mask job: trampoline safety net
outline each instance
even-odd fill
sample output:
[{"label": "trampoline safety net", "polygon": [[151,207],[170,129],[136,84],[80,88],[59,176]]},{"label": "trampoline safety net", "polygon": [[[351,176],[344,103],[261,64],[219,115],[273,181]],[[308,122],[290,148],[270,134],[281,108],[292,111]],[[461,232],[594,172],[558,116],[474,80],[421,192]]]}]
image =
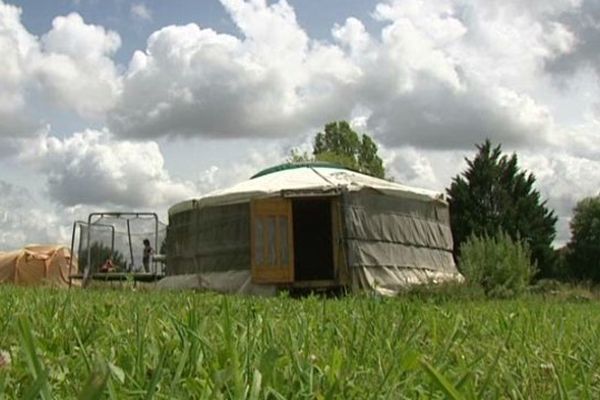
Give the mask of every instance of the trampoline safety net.
[{"label": "trampoline safety net", "polygon": [[86,271],[89,259],[90,267],[89,273],[106,272],[107,260],[111,260],[111,272],[126,272],[164,274],[164,264],[150,257],[145,269],[143,260],[144,254],[144,239],[148,239],[155,255],[165,253],[167,226],[158,220],[155,215],[145,214],[106,213],[97,215],[90,219],[91,223],[80,221],[74,225],[74,250],[78,256],[79,271]]}]

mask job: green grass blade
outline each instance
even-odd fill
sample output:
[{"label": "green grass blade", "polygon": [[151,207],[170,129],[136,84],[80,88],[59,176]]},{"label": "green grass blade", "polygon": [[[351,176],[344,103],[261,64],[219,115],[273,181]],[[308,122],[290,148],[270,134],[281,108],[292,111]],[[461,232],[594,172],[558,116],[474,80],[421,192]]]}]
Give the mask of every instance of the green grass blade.
[{"label": "green grass blade", "polygon": [[145,376],[146,372],[144,366],[145,344],[145,324],[143,327],[139,314],[136,313],[135,318],[136,351],[135,364],[136,368],[135,369],[136,378],[141,386]]},{"label": "green grass blade", "polygon": [[44,384],[46,379],[46,375],[40,375],[27,389],[27,390],[21,399],[26,400],[38,400],[41,395],[42,388]]},{"label": "green grass blade", "polygon": [[508,328],[508,332],[505,339],[502,344],[498,348],[494,359],[487,370],[486,374],[477,397],[482,399],[484,390],[486,389],[493,376],[498,364],[500,357],[504,350],[508,345],[512,336],[514,325],[514,319],[510,317],[510,324]]},{"label": "green grass blade", "polygon": [[178,384],[181,377],[186,364],[189,358],[191,344],[189,342],[185,342],[184,347],[172,380],[171,385],[171,391],[173,391]]},{"label": "green grass blade", "polygon": [[449,398],[455,400],[461,400],[464,398],[453,385],[438,371],[425,360],[421,359],[420,361],[423,368],[437,385],[446,395]]},{"label": "green grass blade", "polygon": [[558,374],[554,368],[553,369],[553,373],[555,380],[559,397],[560,400],[569,400],[569,395],[567,390],[566,389],[564,381],[562,377]]},{"label": "green grass blade", "polygon": [[78,345],[81,351],[82,356],[88,373],[92,372],[92,366],[88,355],[78,330],[77,327],[74,327],[73,332]]},{"label": "green grass blade", "polygon": [[109,369],[106,363],[102,362],[97,364],[95,368],[93,368],[85,384],[78,397],[79,400],[93,400],[100,399],[104,393],[106,388],[109,375]]},{"label": "green grass blade", "polygon": [[250,400],[258,400],[259,398],[260,393],[261,389],[262,377],[261,373],[258,370],[254,370],[253,379],[250,391],[248,398]]},{"label": "green grass blade", "polygon": [[26,359],[30,372],[33,376],[36,382],[39,381],[40,387],[38,391],[43,400],[51,400],[51,391],[47,379],[47,374],[37,354],[33,337],[31,333],[31,328],[27,320],[23,318],[19,319],[18,327]]},{"label": "green grass blade", "polygon": [[155,395],[158,384],[162,376],[163,371],[166,358],[166,351],[167,350],[163,349],[160,354],[158,363],[152,375],[152,378],[147,389],[147,391],[144,398],[148,400],[152,399]]},{"label": "green grass blade", "polygon": [[0,371],[0,400],[2,400],[6,397],[4,397],[6,389],[7,381],[7,373],[3,371]]},{"label": "green grass blade", "polygon": [[230,313],[230,308],[228,298],[224,297],[223,305],[224,307],[224,335],[226,350],[230,360],[234,383],[234,398],[240,399],[244,397],[244,387],[243,378],[237,351],[236,352],[234,337],[231,314]]}]

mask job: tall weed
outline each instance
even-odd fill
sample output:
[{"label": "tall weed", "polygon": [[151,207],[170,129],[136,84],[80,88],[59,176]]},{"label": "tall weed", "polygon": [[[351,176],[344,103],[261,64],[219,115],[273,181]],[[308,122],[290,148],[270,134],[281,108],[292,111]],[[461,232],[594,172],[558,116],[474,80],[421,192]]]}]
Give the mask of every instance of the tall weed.
[{"label": "tall weed", "polygon": [[493,297],[511,297],[524,292],[535,273],[535,267],[530,263],[531,255],[530,250],[527,244],[518,240],[514,240],[506,233],[500,232],[493,236],[485,235],[480,237],[472,235],[461,247],[461,256],[459,263],[461,271],[469,283],[481,286],[487,295]]}]

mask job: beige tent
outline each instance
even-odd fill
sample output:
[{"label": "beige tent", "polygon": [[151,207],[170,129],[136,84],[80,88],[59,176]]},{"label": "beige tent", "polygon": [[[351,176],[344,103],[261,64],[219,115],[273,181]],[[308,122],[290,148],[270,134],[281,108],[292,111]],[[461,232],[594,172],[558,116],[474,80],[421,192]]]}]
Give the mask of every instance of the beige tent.
[{"label": "beige tent", "polygon": [[[59,245],[30,245],[22,249],[9,252],[0,252],[0,283],[9,283],[27,286],[48,284],[55,286],[68,286],[69,282],[69,265],[71,254],[67,247]],[[75,261],[72,267],[74,273],[78,269]]]},{"label": "beige tent", "polygon": [[454,263],[448,204],[443,194],[370,177],[333,164],[283,164],[263,171],[249,180],[200,198],[181,202],[170,208],[167,241],[167,277],[158,284],[164,287],[195,287],[246,293],[273,291],[278,288],[311,287],[344,287],[354,291],[364,289],[391,295],[412,284],[463,279]]}]

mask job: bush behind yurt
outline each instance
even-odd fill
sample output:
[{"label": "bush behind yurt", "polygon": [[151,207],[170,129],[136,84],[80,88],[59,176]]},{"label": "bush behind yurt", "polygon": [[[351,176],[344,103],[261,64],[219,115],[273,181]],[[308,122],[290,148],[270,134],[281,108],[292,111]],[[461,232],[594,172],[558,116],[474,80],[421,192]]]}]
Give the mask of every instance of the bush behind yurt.
[{"label": "bush behind yurt", "polygon": [[469,284],[480,285],[488,296],[495,297],[511,297],[523,293],[526,289],[536,271],[535,266],[531,264],[531,253],[528,244],[518,240],[513,240],[507,233],[499,232],[494,235],[472,236],[461,246],[461,256],[459,262],[460,269]]}]

